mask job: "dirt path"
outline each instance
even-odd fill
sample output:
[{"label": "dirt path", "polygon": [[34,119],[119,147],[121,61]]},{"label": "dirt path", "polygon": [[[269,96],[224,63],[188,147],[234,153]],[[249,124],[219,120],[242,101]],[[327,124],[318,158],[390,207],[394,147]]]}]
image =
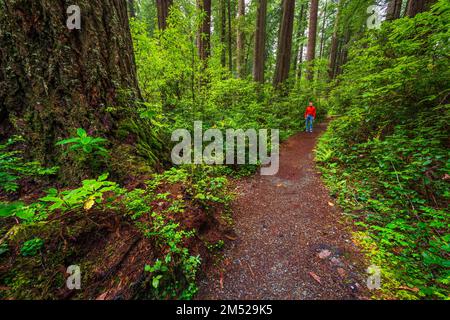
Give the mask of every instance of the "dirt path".
[{"label": "dirt path", "polygon": [[239,195],[233,207],[237,238],[225,250],[223,263],[210,273],[201,281],[198,299],[357,299],[367,295],[365,291],[365,267],[355,245],[352,242],[347,228],[341,221],[341,214],[321,181],[313,162],[313,150],[318,136],[326,127],[326,123],[317,127],[314,134],[300,133],[292,137],[281,146],[279,173],[275,176],[255,176],[239,182],[238,189]]}]

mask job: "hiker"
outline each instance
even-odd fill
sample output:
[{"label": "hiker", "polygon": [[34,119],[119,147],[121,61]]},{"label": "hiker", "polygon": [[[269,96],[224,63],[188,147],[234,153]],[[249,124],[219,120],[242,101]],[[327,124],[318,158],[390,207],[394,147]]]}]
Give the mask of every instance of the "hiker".
[{"label": "hiker", "polygon": [[316,117],[316,109],[313,105],[313,102],[309,102],[309,106],[306,109],[305,115],[306,125],[306,132],[308,132],[312,133],[313,131],[313,123]]}]

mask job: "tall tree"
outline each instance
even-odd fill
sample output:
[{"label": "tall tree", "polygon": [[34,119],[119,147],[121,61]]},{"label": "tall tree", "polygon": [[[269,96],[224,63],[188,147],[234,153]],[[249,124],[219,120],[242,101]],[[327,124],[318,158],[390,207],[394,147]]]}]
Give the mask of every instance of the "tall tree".
[{"label": "tall tree", "polygon": [[330,49],[329,66],[329,77],[330,79],[334,79],[336,75],[336,69],[338,54],[339,35],[340,19],[342,7],[342,1],[340,1],[338,5],[335,21],[334,26]]},{"label": "tall tree", "polygon": [[225,0],[220,0],[220,19],[221,17],[220,26],[220,41],[222,46],[221,55],[221,63],[222,67],[226,67],[226,23],[227,19],[226,12],[226,5]]},{"label": "tall tree", "polygon": [[160,30],[165,30],[167,26],[167,20],[170,10],[171,5],[172,7],[173,1],[174,0],[156,0],[156,3],[158,15],[158,26]]},{"label": "tall tree", "polygon": [[394,20],[400,18],[402,5],[402,0],[389,0],[388,7],[387,6],[386,20]]},{"label": "tall tree", "polygon": [[322,58],[323,54],[324,45],[325,39],[325,32],[327,13],[328,4],[328,0],[326,0],[323,14],[322,19],[322,26],[321,35],[320,48],[319,57]]},{"label": "tall tree", "polygon": [[199,56],[201,60],[206,61],[210,56],[210,51],[211,43],[210,45],[211,31],[211,0],[197,0],[197,6],[202,15],[202,20],[200,26],[197,39],[197,43]]},{"label": "tall tree", "polygon": [[[76,128],[82,127],[88,131],[114,140],[117,131],[130,117],[130,111],[122,101],[132,101],[140,98],[136,74],[133,49],[128,20],[127,0],[78,0],[77,4],[83,9],[81,19],[81,29],[69,30],[66,25],[68,7],[57,5],[52,1],[21,0],[23,1],[5,0],[0,5],[0,78],[0,136],[20,135],[26,139],[28,156],[46,163],[53,163],[64,157],[60,157],[61,148],[55,148],[55,142],[72,134]],[[77,174],[68,160],[61,164],[61,171],[66,178],[73,177]],[[108,111],[108,106],[122,106],[114,111]],[[124,98],[122,89],[126,89],[127,96]],[[106,24],[105,14],[108,18]]]},{"label": "tall tree", "polygon": [[237,72],[238,77],[244,77],[244,64],[245,54],[244,50],[245,44],[244,32],[245,14],[245,0],[238,0],[238,11],[237,34],[237,58],[236,62]]},{"label": "tall tree", "polygon": [[293,28],[295,8],[295,0],[283,0],[282,12],[282,16],[279,37],[278,44],[277,57],[277,61],[274,79],[273,84],[277,86],[287,80],[289,75],[291,58]]},{"label": "tall tree", "polygon": [[256,21],[255,40],[254,54],[253,73],[254,80],[261,83],[264,83],[265,59],[266,26],[267,4],[267,0],[258,0],[257,15]]},{"label": "tall tree", "polygon": [[313,68],[313,61],[315,58],[316,42],[317,32],[317,28],[318,8],[319,0],[311,0],[310,12],[309,29],[308,41],[307,52],[308,72],[307,76],[310,81],[314,79],[314,74],[312,70]]},{"label": "tall tree", "polygon": [[296,48],[293,59],[293,67],[292,69],[296,75],[297,78],[301,78],[301,64],[303,61],[303,52],[304,46],[303,39],[306,28],[306,15],[308,4],[302,1],[301,5],[300,12],[297,25],[296,44]]},{"label": "tall tree", "polygon": [[232,51],[233,51],[232,44],[232,7],[231,0],[227,0],[227,4],[228,22],[228,52],[229,68],[231,74],[233,70]]},{"label": "tall tree", "polygon": [[436,0],[410,0],[408,4],[407,10],[407,14],[409,17],[413,17],[419,13],[429,10],[432,4],[436,2]]},{"label": "tall tree", "polygon": [[135,18],[136,17],[136,13],[135,0],[128,0],[129,13],[131,18]]}]

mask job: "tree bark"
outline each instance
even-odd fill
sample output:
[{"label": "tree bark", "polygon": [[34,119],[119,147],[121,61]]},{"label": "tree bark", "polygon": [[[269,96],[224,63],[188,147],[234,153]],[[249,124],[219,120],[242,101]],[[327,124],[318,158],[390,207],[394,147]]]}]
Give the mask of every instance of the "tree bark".
[{"label": "tree bark", "polygon": [[314,77],[313,66],[313,61],[315,58],[316,43],[317,31],[318,6],[318,0],[312,0],[311,3],[310,13],[309,30],[308,43],[307,52],[308,72],[307,76],[308,80],[312,81]]},{"label": "tree bark", "polygon": [[259,0],[258,2],[257,17],[255,35],[254,61],[253,68],[253,76],[255,81],[260,83],[264,83],[265,59],[265,40],[266,26],[267,4],[267,0]]},{"label": "tree bark", "polygon": [[157,11],[158,15],[158,26],[159,30],[165,30],[167,26],[167,19],[170,12],[170,8],[173,4],[173,0],[156,0]]},{"label": "tree bark", "polygon": [[283,0],[283,10],[279,36],[277,55],[277,61],[274,79],[273,83],[276,87],[281,84],[288,79],[290,68],[292,45],[292,39],[294,18],[295,6],[295,0]]},{"label": "tree bark", "polygon": [[386,20],[391,21],[400,18],[402,5],[402,0],[390,0],[388,4],[386,16]]},{"label": "tree bark", "polygon": [[133,49],[128,20],[127,2],[123,0],[78,0],[77,4],[81,9],[81,30],[69,30],[66,25],[67,15],[65,1],[41,0],[5,0],[0,3],[0,113],[0,137],[20,135],[26,139],[26,155],[47,164],[54,163],[61,165],[61,172],[67,172],[70,163],[61,163],[61,147],[55,147],[55,142],[74,133],[76,128],[83,128],[91,134],[105,137],[114,142],[121,125],[130,117],[126,102],[140,99],[135,67]]},{"label": "tree bark", "polygon": [[336,75],[336,67],[338,52],[339,33],[339,29],[341,10],[341,6],[342,2],[340,2],[338,6],[334,27],[333,33],[330,50],[329,67],[329,77],[330,79],[334,79]]},{"label": "tree bark", "polygon": [[408,4],[407,11],[407,16],[411,17],[411,18],[418,14],[426,11],[430,9],[431,5],[435,3],[437,1],[435,0],[410,0]]},{"label": "tree bark", "polygon": [[197,0],[197,5],[198,9],[203,13],[203,17],[198,34],[197,40],[198,50],[199,56],[201,60],[206,61],[210,56],[210,50],[211,44],[210,46],[211,30],[211,0]]},{"label": "tree bark", "polygon": [[244,69],[245,71],[244,63],[244,59],[245,55],[244,51],[245,43],[244,33],[243,29],[245,21],[245,0],[238,0],[238,11],[237,34],[237,66],[236,64],[237,70],[237,76],[240,78],[244,76]]}]

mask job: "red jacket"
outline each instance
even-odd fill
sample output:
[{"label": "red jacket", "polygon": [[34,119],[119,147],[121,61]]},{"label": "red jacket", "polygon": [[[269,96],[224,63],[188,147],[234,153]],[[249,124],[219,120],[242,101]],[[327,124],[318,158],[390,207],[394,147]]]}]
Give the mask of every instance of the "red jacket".
[{"label": "red jacket", "polygon": [[316,117],[316,108],[313,106],[308,106],[306,109],[305,115],[305,119],[310,115],[312,115],[315,119]]}]

